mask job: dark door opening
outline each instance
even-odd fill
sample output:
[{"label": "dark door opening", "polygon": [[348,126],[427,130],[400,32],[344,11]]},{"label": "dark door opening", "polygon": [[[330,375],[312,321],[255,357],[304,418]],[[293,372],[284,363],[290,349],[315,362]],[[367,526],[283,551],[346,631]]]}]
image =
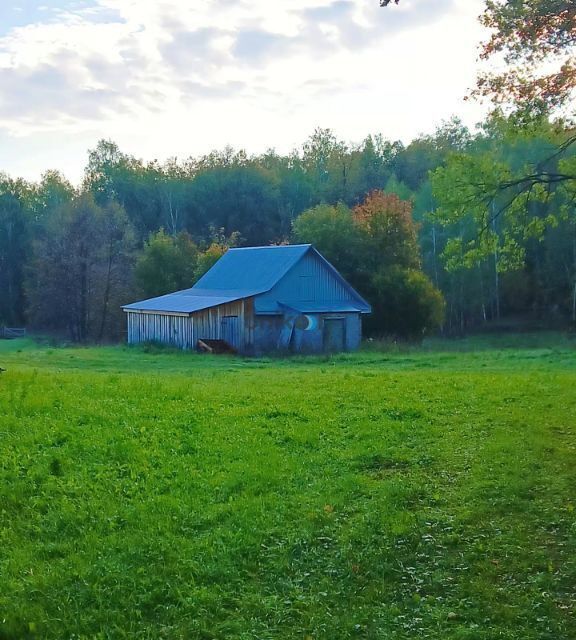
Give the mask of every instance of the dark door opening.
[{"label": "dark door opening", "polygon": [[323,350],[326,352],[339,352],[345,350],[346,322],[344,318],[327,318],[324,320],[323,339]]}]

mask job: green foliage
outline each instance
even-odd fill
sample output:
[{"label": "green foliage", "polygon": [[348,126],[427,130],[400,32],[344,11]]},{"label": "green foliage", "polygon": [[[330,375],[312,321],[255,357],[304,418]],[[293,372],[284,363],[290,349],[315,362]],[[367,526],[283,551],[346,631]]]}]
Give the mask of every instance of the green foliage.
[{"label": "green foliage", "polygon": [[420,189],[427,179],[429,171],[433,170],[444,163],[448,155],[455,152],[462,152],[466,150],[471,140],[470,132],[456,117],[441,125],[433,135],[424,135],[417,138],[395,156],[393,163],[396,178],[413,191]]},{"label": "green foliage", "polygon": [[14,180],[0,173],[0,325],[22,325],[25,321],[25,289],[24,282],[28,264],[31,259],[34,238],[43,228],[43,224],[55,210],[67,203],[73,198],[75,192],[71,185],[57,171],[48,171],[43,175],[39,184],[32,184],[20,179]]},{"label": "green foliage", "polygon": [[230,247],[237,246],[241,239],[237,231],[227,237],[223,229],[217,230],[211,228],[211,241],[205,250],[200,250],[187,232],[180,232],[175,237],[167,235],[163,229],[150,236],[137,260],[135,268],[135,277],[140,290],[140,294],[145,297],[153,297],[191,287],[205,274]]},{"label": "green foliage", "polygon": [[354,222],[351,211],[348,207],[340,203],[334,206],[323,204],[317,206],[302,213],[293,223],[292,237],[296,243],[311,243],[332,263],[338,266],[342,273],[349,277],[358,269],[360,259],[362,236],[359,228]]},{"label": "green foliage", "polygon": [[13,180],[4,174],[0,174],[0,324],[19,324],[23,321],[24,293],[23,283],[24,277],[24,262],[23,258],[29,254],[31,243],[31,228],[33,220],[32,211],[32,186],[22,180]]},{"label": "green foliage", "polygon": [[289,222],[282,219],[282,210],[279,200],[278,185],[273,175],[255,162],[249,161],[244,155],[226,160],[214,158],[202,165],[190,187],[190,215],[196,224],[202,227],[206,238],[212,228],[222,228],[227,235],[240,231],[247,244],[265,244],[272,239],[279,239],[289,226]]},{"label": "green foliage", "polygon": [[167,235],[163,229],[150,236],[136,262],[135,269],[135,279],[142,297],[154,297],[191,287],[196,279],[195,275],[198,264],[199,254],[198,248],[188,233],[180,232],[175,237]]},{"label": "green foliage", "polygon": [[[499,183],[510,179],[511,173],[506,164],[496,162],[491,152],[476,156],[464,155],[452,155],[445,167],[438,168],[433,174],[431,179],[434,196],[439,205],[434,214],[435,220],[445,226],[453,226],[463,228],[461,224],[463,220],[471,220],[472,236],[454,233],[448,242],[445,251],[448,269],[453,270],[462,266],[471,267],[498,250],[503,257],[501,268],[517,268],[524,257],[518,251],[520,247],[515,237],[517,232],[523,229],[516,224],[507,225],[502,234],[496,233],[497,212],[501,204],[493,201],[489,195],[498,189]],[[522,210],[518,201],[513,210],[509,207],[506,213],[510,222],[517,222],[517,215],[513,217],[513,213],[522,215]],[[504,260],[504,255],[509,258],[508,265]]]},{"label": "green foliage", "polygon": [[195,281],[200,279],[226,252],[228,249],[228,245],[213,242],[208,248],[199,255],[194,275]]},{"label": "green foliage", "polygon": [[399,266],[388,266],[379,269],[372,277],[369,297],[373,305],[374,320],[368,318],[366,322],[380,333],[410,340],[421,340],[424,334],[439,329],[444,321],[445,303],[443,296],[422,271],[414,269],[406,269]]},{"label": "green foliage", "polygon": [[311,242],[366,297],[373,307],[373,313],[364,322],[370,333],[394,335],[408,339],[419,339],[427,331],[438,328],[442,323],[444,308],[442,295],[419,269],[420,259],[416,226],[411,217],[411,202],[401,200],[396,194],[373,192],[352,211],[342,204],[336,206],[320,205],[298,216],[293,226],[293,236],[296,242]]},{"label": "green foliage", "polygon": [[46,220],[44,228],[36,241],[29,277],[26,283],[26,292],[29,305],[28,315],[33,325],[68,333],[72,340],[80,342],[116,337],[121,333],[124,319],[120,309],[131,289],[131,267],[133,240],[132,229],[123,209],[112,201],[100,208],[89,195],[83,195],[58,209]]},{"label": "green foliage", "polygon": [[35,190],[34,197],[35,203],[34,205],[37,221],[42,221],[51,215],[51,213],[70,202],[77,195],[76,191],[69,181],[59,171],[49,170],[42,175],[40,182]]},{"label": "green foliage", "polygon": [[[569,161],[574,152],[569,144],[563,148],[570,140],[570,131],[560,123],[553,126],[542,120],[533,119],[528,127],[519,129],[516,121],[495,112],[482,126],[481,131],[472,137],[449,125],[432,137],[432,147],[437,150],[437,166],[430,179],[421,185],[415,197],[415,219],[421,222],[419,238],[423,256],[423,268],[448,299],[446,330],[460,333],[473,324],[487,324],[513,312],[532,322],[547,322],[560,317],[554,309],[560,309],[565,323],[568,317],[576,318],[572,302],[576,269],[576,254],[569,255],[565,246],[562,250],[564,269],[556,258],[556,237],[572,238],[573,211],[571,181],[562,178],[575,174]],[[530,290],[521,311],[512,289],[499,286],[507,274],[520,271]]]},{"label": "green foliage", "polygon": [[405,200],[410,200],[412,196],[412,192],[406,185],[399,181],[394,174],[389,178],[384,188],[384,192],[393,194],[397,195],[400,199]]},{"label": "green foliage", "polygon": [[226,252],[230,248],[238,246],[242,239],[238,232],[233,232],[227,238],[223,228],[217,230],[211,226],[210,232],[211,238],[211,242],[207,248],[199,254],[197,264],[195,271],[195,280],[199,280]]},{"label": "green foliage", "polygon": [[[442,638],[446,640],[533,640],[576,637],[573,602],[576,580],[575,487],[576,362],[573,344],[546,336],[523,348],[494,349],[487,340],[442,342],[434,351],[381,352],[275,361],[146,352],[134,348],[43,349],[22,341],[0,343],[0,361],[8,369],[0,378],[0,506],[0,567],[0,636],[7,638],[314,638],[318,640]],[[497,343],[510,347],[508,335]]]}]

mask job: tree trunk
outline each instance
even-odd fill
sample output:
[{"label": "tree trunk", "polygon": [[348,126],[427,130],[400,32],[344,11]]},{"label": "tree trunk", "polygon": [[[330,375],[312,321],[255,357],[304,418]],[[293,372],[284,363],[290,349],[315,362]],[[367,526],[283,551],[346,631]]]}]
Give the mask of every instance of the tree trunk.
[{"label": "tree trunk", "polygon": [[[495,313],[496,319],[500,320],[500,281],[498,268],[499,264],[499,255],[498,251],[497,246],[494,252],[494,275],[495,297]],[[495,235],[498,236],[497,232],[495,210],[495,202],[492,202],[492,228]]]},{"label": "tree trunk", "polygon": [[100,328],[98,334],[98,342],[101,342],[103,339],[105,328],[108,312],[111,283],[111,278],[113,259],[113,242],[111,239],[108,249],[108,254],[106,278],[103,300],[103,304],[101,317]]},{"label": "tree trunk", "polygon": [[576,222],[573,226],[573,241],[572,245],[573,249],[573,266],[574,282],[573,286],[572,307],[572,323],[576,328]]},{"label": "tree trunk", "polygon": [[434,282],[436,287],[439,288],[438,281],[439,283],[437,260],[437,243],[435,223],[432,223],[432,233],[433,255],[433,262]]},{"label": "tree trunk", "polygon": [[482,312],[483,322],[485,325],[487,322],[487,316],[485,300],[485,294],[483,278],[482,272],[482,268],[481,264],[478,264],[478,269],[480,286],[481,300],[481,308]]},{"label": "tree trunk", "polygon": [[77,338],[79,342],[85,342],[87,338],[88,318],[88,262],[86,245],[81,243],[79,255],[80,255],[80,276],[79,307],[79,319],[78,334]]}]

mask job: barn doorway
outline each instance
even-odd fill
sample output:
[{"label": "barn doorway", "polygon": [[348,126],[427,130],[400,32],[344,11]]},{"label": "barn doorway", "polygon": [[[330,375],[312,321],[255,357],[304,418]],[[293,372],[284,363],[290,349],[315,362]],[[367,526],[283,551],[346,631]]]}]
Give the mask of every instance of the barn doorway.
[{"label": "barn doorway", "polygon": [[344,318],[324,318],[323,339],[323,351],[331,353],[344,351],[346,342],[346,322]]},{"label": "barn doorway", "polygon": [[236,349],[240,349],[240,331],[239,316],[223,316],[221,322],[221,339]]}]

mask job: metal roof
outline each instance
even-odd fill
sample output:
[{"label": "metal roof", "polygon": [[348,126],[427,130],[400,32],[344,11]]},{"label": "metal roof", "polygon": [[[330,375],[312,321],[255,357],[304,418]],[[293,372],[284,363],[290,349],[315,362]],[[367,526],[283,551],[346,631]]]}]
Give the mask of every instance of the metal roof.
[{"label": "metal roof", "polygon": [[156,311],[168,313],[191,313],[223,304],[225,304],[254,295],[256,292],[249,290],[238,290],[234,291],[220,290],[218,291],[193,288],[153,298],[123,306],[123,310],[144,311]]},{"label": "metal roof", "polygon": [[228,250],[218,261],[198,282],[194,288],[220,289],[249,289],[256,290],[261,293],[270,290],[307,252],[311,248],[311,244],[295,245],[237,248]]}]

